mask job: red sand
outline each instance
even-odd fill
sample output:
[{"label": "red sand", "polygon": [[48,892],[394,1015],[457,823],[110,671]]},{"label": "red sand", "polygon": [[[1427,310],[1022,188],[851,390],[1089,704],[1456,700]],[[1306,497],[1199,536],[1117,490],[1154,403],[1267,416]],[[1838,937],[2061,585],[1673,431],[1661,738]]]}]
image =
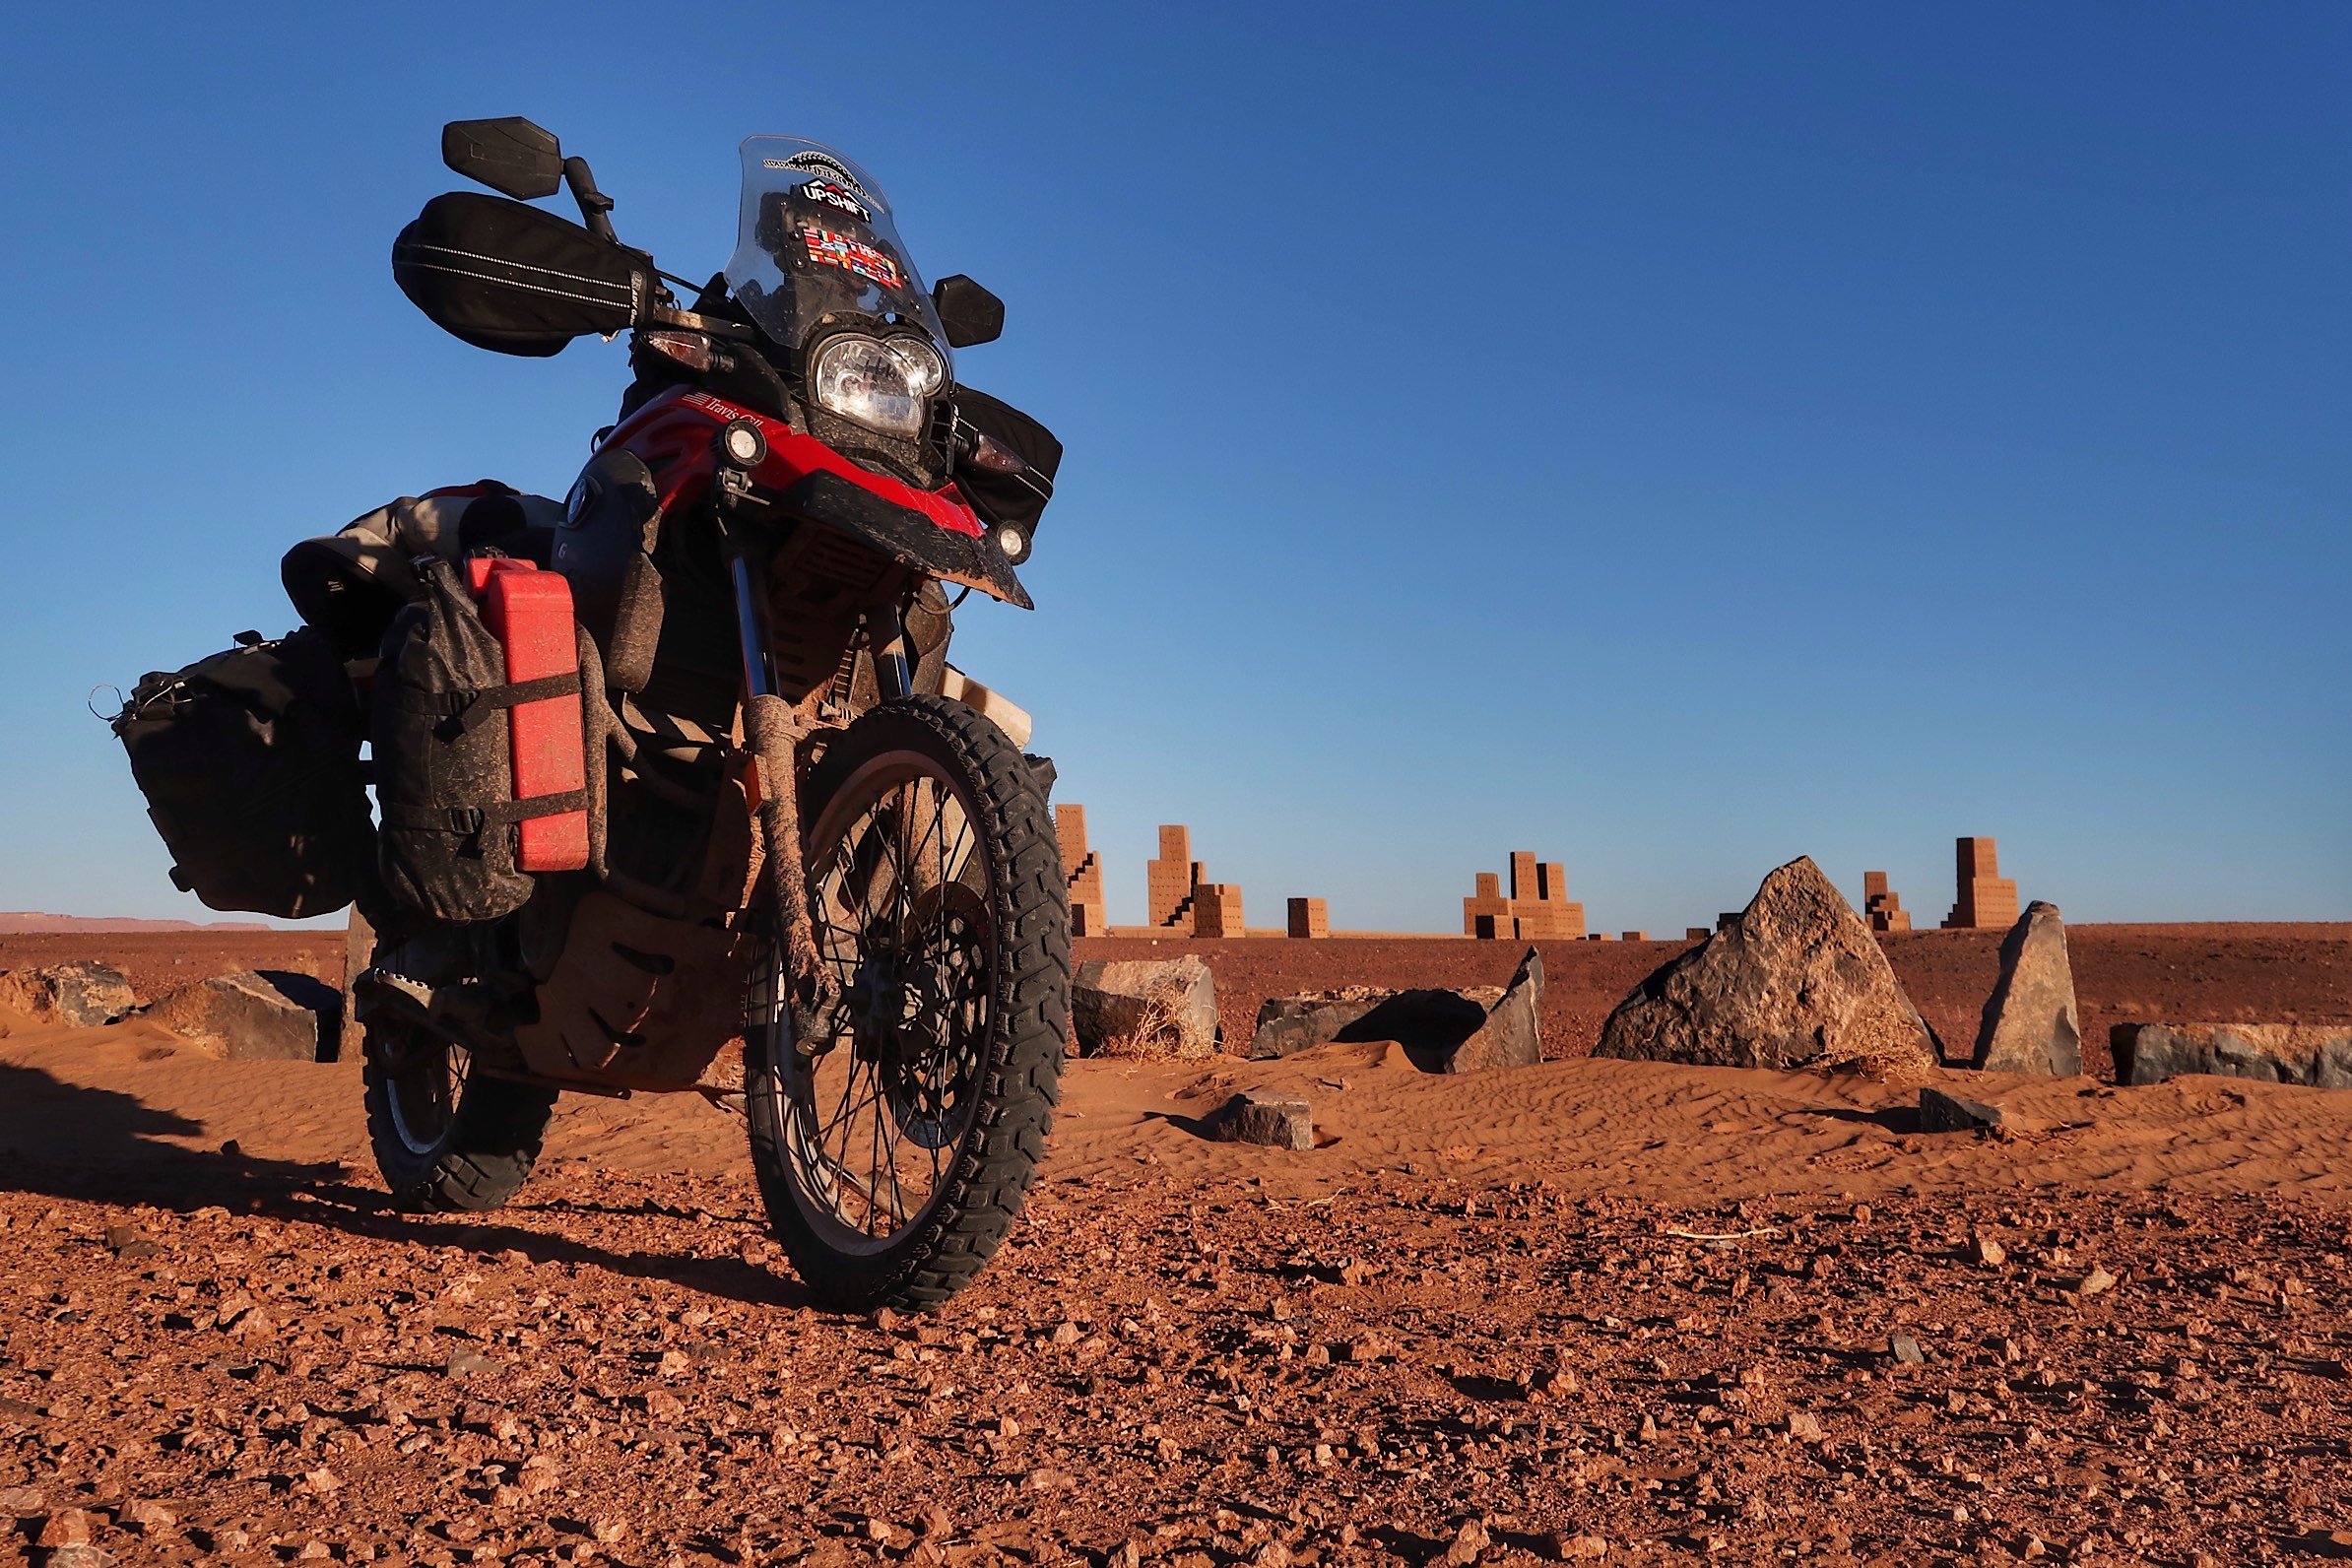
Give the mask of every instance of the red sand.
[{"label": "red sand", "polygon": [[[122,1562],[763,1562],[1303,1568],[1316,1564],[1726,1561],[2220,1563],[2352,1552],[2341,1487],[2352,1432],[2352,1094],[2199,1078],[2135,1090],[1953,1076],[2043,1129],[2004,1139],[1920,1136],[1902,1095],[1855,1078],[1574,1060],[1457,1079],[1420,1076],[1386,1046],[1328,1047],[1275,1064],[1076,1063],[1031,1212],[976,1289],[928,1319],[842,1320],[811,1310],[762,1226],[737,1121],[690,1097],[564,1101],[540,1174],[507,1211],[470,1218],[393,1213],[364,1158],[357,1067],[214,1062],[140,1020],[101,1030],[25,1028],[0,1042],[0,1566],[82,1531]],[[2342,1005],[2346,927],[2311,933],[2093,927],[2075,939],[2086,998],[2212,1017],[2236,1007]],[[1209,953],[1249,1011],[1254,986],[1500,980],[1515,953],[1468,946],[1250,943]],[[1238,1086],[1307,1094],[1323,1146],[1295,1154],[1206,1142],[1195,1119]],[[1892,947],[1925,1007],[1973,1011],[1991,938],[1927,934]],[[1617,977],[1671,949],[1562,948],[1564,1047],[1581,1053]]]}]

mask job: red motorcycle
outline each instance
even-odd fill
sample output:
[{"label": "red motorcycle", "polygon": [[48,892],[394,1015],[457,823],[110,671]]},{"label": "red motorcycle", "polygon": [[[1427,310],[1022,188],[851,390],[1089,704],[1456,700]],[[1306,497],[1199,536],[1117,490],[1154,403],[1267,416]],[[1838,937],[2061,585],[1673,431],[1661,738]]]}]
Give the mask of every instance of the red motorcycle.
[{"label": "red motorcycle", "polygon": [[[830,148],[779,136],[745,141],[739,250],[684,308],[648,256],[620,243],[587,165],[527,120],[453,123],[443,137],[447,163],[499,193],[441,195],[400,235],[392,260],[403,293],[459,339],[504,353],[546,356],[584,334],[630,333],[634,385],[561,507],[487,485],[405,501],[288,556],[295,605],[371,686],[378,873],[359,897],[376,932],[354,997],[364,1031],[367,1122],[384,1179],[406,1203],[477,1210],[506,1203],[529,1174],[558,1092],[698,1091],[741,1106],[774,1232],[815,1293],[847,1307],[935,1305],[973,1278],[1016,1218],[1044,1146],[1066,1035],[1070,956],[1066,890],[1047,802],[1051,764],[1021,752],[1023,716],[947,666],[948,588],[1030,607],[1018,578],[1061,448],[1035,422],[952,381],[949,353],[1001,333],[1003,305],[965,277],[923,290],[873,178]],[[568,185],[582,223],[528,205]]]}]

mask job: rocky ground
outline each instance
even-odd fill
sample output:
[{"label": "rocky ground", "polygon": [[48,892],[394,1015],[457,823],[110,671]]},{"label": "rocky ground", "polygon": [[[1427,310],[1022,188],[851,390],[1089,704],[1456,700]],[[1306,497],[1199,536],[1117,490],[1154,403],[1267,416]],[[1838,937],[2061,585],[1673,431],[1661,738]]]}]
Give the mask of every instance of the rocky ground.
[{"label": "rocky ground", "polygon": [[[541,1173],[509,1210],[473,1218],[393,1213],[364,1158],[353,1067],[195,1060],[141,1020],[102,1029],[19,1030],[0,1043],[0,1562],[175,1561],[1169,1563],[1760,1561],[2224,1563],[2352,1556],[2352,1095],[2202,1078],[2120,1091],[2086,1078],[1991,1085],[2021,1112],[2014,1137],[1923,1136],[1900,1094],[1834,1077],[1573,1060],[1467,1078],[1430,1078],[1378,1047],[1328,1047],[1274,1064],[1074,1064],[1052,1159],[1025,1221],[977,1289],[925,1319],[840,1319],[808,1306],[760,1221],[736,1122],[696,1101],[566,1101]],[[1295,1153],[1206,1142],[1197,1119],[1235,1087],[1266,1085],[1314,1100],[1321,1147]],[[2103,1001],[2075,928],[2086,1013]]]}]

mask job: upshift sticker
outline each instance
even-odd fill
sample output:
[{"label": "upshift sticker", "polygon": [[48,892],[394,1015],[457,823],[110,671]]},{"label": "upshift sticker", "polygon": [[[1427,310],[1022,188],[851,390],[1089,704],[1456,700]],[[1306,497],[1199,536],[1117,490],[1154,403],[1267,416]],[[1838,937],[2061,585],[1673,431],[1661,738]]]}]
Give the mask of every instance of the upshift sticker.
[{"label": "upshift sticker", "polygon": [[889,255],[872,245],[825,229],[804,229],[802,232],[812,263],[838,267],[886,288],[900,288],[902,281],[898,266]]},{"label": "upshift sticker", "polygon": [[862,222],[870,220],[869,210],[844,186],[825,179],[811,179],[798,187],[798,193],[806,199],[832,207]]}]

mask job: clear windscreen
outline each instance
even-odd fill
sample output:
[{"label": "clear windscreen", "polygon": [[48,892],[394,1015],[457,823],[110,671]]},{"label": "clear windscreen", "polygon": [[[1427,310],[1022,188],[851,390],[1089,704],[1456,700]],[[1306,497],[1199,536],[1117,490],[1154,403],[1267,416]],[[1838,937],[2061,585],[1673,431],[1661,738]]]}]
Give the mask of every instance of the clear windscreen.
[{"label": "clear windscreen", "polygon": [[933,303],[895,229],[886,199],[864,170],[833,150],[801,138],[753,135],[742,144],[743,182],[738,247],[725,272],[735,297],[771,340],[797,358],[819,330],[841,326],[912,328],[926,334],[944,358],[949,352]]}]

